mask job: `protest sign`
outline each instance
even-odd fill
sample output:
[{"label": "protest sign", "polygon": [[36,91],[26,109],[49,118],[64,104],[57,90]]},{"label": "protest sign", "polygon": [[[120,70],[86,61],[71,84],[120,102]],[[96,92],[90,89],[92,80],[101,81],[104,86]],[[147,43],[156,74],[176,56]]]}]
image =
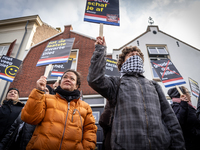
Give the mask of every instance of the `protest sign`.
[{"label": "protest sign", "polygon": [[86,21],[96,23],[101,23],[110,25],[119,26],[120,25],[119,12],[119,0],[87,0],[86,5],[85,13],[84,17],[84,21]]},{"label": "protest sign", "polygon": [[105,76],[120,76],[120,74],[117,67],[117,61],[113,59],[107,58],[106,59],[105,74]]},{"label": "protest sign", "polygon": [[192,93],[192,95],[194,95],[197,99],[199,96],[199,87],[198,83],[194,80],[190,78],[189,77],[189,82]]},{"label": "protest sign", "polygon": [[69,58],[69,59],[67,63],[59,64],[55,64],[52,71],[51,72],[51,76],[60,76],[61,77],[66,70],[71,68],[72,62],[73,62],[73,58]]},{"label": "protest sign", "polygon": [[157,73],[161,81],[162,81],[166,88],[169,87],[178,85],[182,84],[186,84],[186,83],[183,78],[173,64],[169,59],[163,59],[159,60],[153,60],[151,61],[152,65]]},{"label": "protest sign", "polygon": [[6,80],[10,82],[12,82],[14,79],[20,66],[22,61],[15,58],[10,57],[3,55],[0,60],[0,78],[4,80]]},{"label": "protest sign", "polygon": [[47,45],[42,54],[36,66],[40,66],[50,64],[65,63],[67,62],[73,45],[75,38],[70,38],[68,39],[63,39],[54,41],[50,41]]}]

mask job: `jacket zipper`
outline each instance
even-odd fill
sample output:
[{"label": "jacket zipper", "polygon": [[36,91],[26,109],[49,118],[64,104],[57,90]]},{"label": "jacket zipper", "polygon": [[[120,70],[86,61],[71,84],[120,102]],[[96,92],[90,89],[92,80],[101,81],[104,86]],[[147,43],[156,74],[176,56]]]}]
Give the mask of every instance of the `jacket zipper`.
[{"label": "jacket zipper", "polygon": [[149,134],[148,130],[149,132],[148,123],[147,114],[145,101],[144,98],[144,94],[140,83],[138,78],[137,76],[137,80],[140,86],[140,87],[142,94],[143,101],[145,113],[146,122],[147,126],[147,136],[149,144],[149,146],[150,150],[151,150],[151,140],[149,138]]},{"label": "jacket zipper", "polygon": [[62,142],[63,140],[66,127],[67,120],[68,114],[70,107],[70,102],[68,102],[68,108],[66,117],[65,122],[63,134],[61,140],[60,146],[59,150],[61,150]]},{"label": "jacket zipper", "polygon": [[73,122],[73,117],[76,111],[79,113],[81,123],[82,131],[82,136],[81,143],[83,139],[83,128],[81,116],[80,112],[76,109],[73,110],[72,118],[71,122]]}]

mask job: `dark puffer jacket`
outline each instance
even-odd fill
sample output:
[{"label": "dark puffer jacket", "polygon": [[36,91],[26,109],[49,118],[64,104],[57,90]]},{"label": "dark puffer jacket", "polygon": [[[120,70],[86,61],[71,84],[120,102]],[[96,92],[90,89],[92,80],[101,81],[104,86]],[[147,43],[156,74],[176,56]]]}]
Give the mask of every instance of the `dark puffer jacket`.
[{"label": "dark puffer jacket", "polygon": [[183,133],[185,141],[186,149],[189,150],[200,150],[200,143],[199,145],[200,139],[200,122],[197,118],[196,114],[196,110],[185,101],[181,101],[180,103],[176,102],[173,102],[172,107],[177,117],[182,128]]},{"label": "dark puffer jacket", "polygon": [[11,126],[11,127],[8,131],[8,132],[2,140],[0,144],[0,150],[14,150],[12,149],[19,150],[26,150],[26,147],[31,138],[36,126],[37,125],[31,125],[26,123],[21,120],[21,112],[20,114]]},{"label": "dark puffer jacket", "polygon": [[0,142],[2,139],[6,134],[13,123],[20,113],[22,108],[23,108],[24,104],[21,102],[20,101],[15,104],[13,104],[13,100],[4,100],[3,104],[0,108]]}]

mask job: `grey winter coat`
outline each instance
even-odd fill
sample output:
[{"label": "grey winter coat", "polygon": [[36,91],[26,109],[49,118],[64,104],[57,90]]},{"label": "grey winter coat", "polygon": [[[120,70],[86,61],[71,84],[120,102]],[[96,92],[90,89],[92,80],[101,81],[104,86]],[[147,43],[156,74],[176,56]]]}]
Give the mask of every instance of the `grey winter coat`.
[{"label": "grey winter coat", "polygon": [[185,149],[181,128],[176,117],[163,92],[161,87],[155,82],[147,79],[142,75],[134,74],[136,75],[125,75],[121,77],[121,81],[118,93],[117,99],[115,99],[115,95],[116,91],[120,78],[118,77],[105,77],[105,65],[106,63],[105,56],[106,47],[100,45],[96,45],[95,50],[91,59],[91,65],[89,69],[88,82],[91,87],[100,94],[104,97],[113,102],[116,103],[113,123],[112,128],[111,143],[112,149],[117,150],[123,150],[121,149],[130,150],[132,149],[137,150],[169,150],[167,149],[174,150],[176,149],[181,150]]}]

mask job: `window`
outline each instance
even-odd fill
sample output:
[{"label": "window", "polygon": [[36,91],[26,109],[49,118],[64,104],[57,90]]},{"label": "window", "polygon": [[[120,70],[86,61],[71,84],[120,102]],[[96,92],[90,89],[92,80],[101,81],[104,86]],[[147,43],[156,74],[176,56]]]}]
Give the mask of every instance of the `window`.
[{"label": "window", "polygon": [[[152,62],[154,60],[166,59],[170,57],[169,56],[168,52],[165,47],[166,46],[149,46],[147,47],[149,54],[150,62]],[[153,77],[153,80],[160,80],[159,77],[156,72],[152,65],[151,66],[152,73]]]},{"label": "window", "polygon": [[164,48],[166,47],[148,47],[149,56],[150,55],[168,55],[168,53],[166,49]]},{"label": "window", "polygon": [[10,45],[0,45],[0,56],[8,54],[7,53]]},{"label": "window", "polygon": [[[75,50],[71,50],[70,57],[71,58],[73,58],[73,61],[70,69],[72,69],[77,70],[78,56],[78,50],[77,49]],[[48,76],[47,79],[47,83],[50,84],[54,83],[57,79],[57,77],[53,76],[51,76],[51,71],[50,71]],[[53,70],[53,67],[52,68]]]}]

